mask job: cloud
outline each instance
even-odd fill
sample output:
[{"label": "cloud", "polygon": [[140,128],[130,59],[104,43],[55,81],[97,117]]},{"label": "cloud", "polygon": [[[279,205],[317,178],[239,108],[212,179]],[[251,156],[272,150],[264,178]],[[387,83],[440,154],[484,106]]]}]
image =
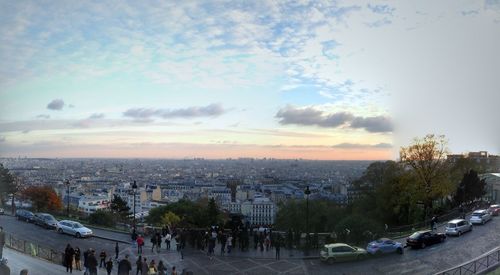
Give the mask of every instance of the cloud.
[{"label": "cloud", "polygon": [[50,119],[50,115],[41,114],[37,116],[36,117],[36,118],[45,119]]},{"label": "cloud", "polygon": [[166,119],[173,118],[183,118],[190,119],[188,118],[207,117],[216,117],[221,115],[227,112],[220,104],[212,104],[205,106],[195,106],[186,108],[174,109],[164,109],[142,108],[134,108],[126,110],[123,114],[125,117],[129,117],[141,121],[148,121],[155,117]]},{"label": "cloud", "polygon": [[106,116],[102,113],[95,113],[91,115],[90,114],[89,119],[101,119],[105,117]]},{"label": "cloud", "polygon": [[292,124],[299,125],[316,126],[330,128],[335,128],[344,125],[354,129],[362,128],[369,132],[375,133],[382,132],[391,132],[393,128],[391,120],[385,116],[363,117],[355,116],[348,112],[339,112],[330,114],[312,107],[299,108],[294,106],[289,105],[284,108],[279,110],[275,117],[280,118],[279,123],[283,125]]},{"label": "cloud", "polygon": [[352,149],[361,149],[372,148],[389,149],[393,147],[392,144],[387,143],[369,144],[349,143],[341,143],[332,146],[333,148]]},{"label": "cloud", "polygon": [[393,130],[393,126],[391,121],[388,117],[384,116],[377,116],[373,117],[357,117],[353,119],[350,125],[350,127],[355,128],[362,128],[369,132],[375,133],[376,132],[392,132]]},{"label": "cloud", "polygon": [[368,4],[367,6],[371,11],[375,13],[380,14],[392,15],[395,10],[396,9],[388,5],[376,5]]},{"label": "cloud", "polygon": [[475,15],[479,14],[479,11],[477,10],[466,10],[468,11],[463,11],[460,13],[464,16],[468,16]]},{"label": "cloud", "polygon": [[71,108],[75,108],[75,105],[73,104],[69,104],[68,107]]},{"label": "cloud", "polygon": [[6,141],[6,140],[5,136],[0,136],[0,143],[2,143]]},{"label": "cloud", "polygon": [[23,130],[22,133],[25,134],[29,133],[31,130]]},{"label": "cloud", "polygon": [[54,99],[47,105],[47,109],[52,110],[62,110],[65,104],[63,100],[61,99]]}]

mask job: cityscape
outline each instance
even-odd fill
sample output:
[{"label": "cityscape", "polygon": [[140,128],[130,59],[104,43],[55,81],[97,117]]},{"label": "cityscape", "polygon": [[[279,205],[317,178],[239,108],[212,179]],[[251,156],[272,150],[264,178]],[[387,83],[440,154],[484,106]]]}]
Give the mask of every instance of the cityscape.
[{"label": "cityscape", "polygon": [[0,275],[115,274],[119,275],[268,274],[318,275],[323,274],[500,274],[500,108],[500,77],[500,0],[429,1],[316,0],[242,1],[213,0],[165,1],[0,1],[0,223]]}]

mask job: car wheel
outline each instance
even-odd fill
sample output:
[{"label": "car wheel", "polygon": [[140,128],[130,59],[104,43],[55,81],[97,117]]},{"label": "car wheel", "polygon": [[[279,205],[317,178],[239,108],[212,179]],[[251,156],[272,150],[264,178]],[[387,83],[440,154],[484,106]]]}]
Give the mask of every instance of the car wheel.
[{"label": "car wheel", "polygon": [[458,236],[461,236],[462,232],[461,234],[461,231],[458,231]]},{"label": "car wheel", "polygon": [[365,258],[364,255],[359,255],[355,258],[359,261],[360,260],[363,260]]},{"label": "car wheel", "polygon": [[335,260],[334,258],[330,258],[327,260],[328,264],[332,264],[336,261]]},{"label": "car wheel", "polygon": [[381,250],[377,250],[375,254],[377,256],[378,256],[382,255],[382,251]]},{"label": "car wheel", "polygon": [[426,246],[427,245],[423,242],[422,241],[421,247],[423,250]]},{"label": "car wheel", "polygon": [[78,231],[75,235],[76,238],[81,238],[81,235]]},{"label": "car wheel", "polygon": [[61,234],[63,233],[63,230],[60,228],[56,231]]},{"label": "car wheel", "polygon": [[399,247],[400,248],[396,248],[398,249],[396,250],[398,254],[402,255],[403,253],[403,248]]}]

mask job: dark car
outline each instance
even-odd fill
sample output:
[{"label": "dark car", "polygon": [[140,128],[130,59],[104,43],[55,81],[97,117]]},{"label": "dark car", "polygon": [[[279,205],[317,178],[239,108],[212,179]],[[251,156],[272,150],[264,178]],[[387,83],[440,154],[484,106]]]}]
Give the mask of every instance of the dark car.
[{"label": "dark car", "polygon": [[406,242],[408,247],[409,246],[413,248],[424,248],[427,246],[445,241],[446,239],[446,235],[442,233],[438,233],[428,230],[426,231],[419,231],[414,233],[410,236],[408,237]]},{"label": "dark car", "polygon": [[22,209],[18,209],[20,210],[17,210],[15,215],[18,220],[22,220],[28,222],[33,222],[34,220],[34,215],[32,212]]},{"label": "dark car", "polygon": [[51,229],[55,229],[58,221],[51,215],[46,213],[38,213],[36,214],[35,215],[34,220],[33,222],[37,225],[41,226],[45,228]]}]

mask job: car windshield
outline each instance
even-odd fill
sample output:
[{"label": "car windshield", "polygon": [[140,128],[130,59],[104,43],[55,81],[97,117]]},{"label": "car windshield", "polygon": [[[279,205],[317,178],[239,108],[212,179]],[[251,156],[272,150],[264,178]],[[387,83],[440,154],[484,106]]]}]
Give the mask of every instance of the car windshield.
[{"label": "car windshield", "polygon": [[451,228],[455,228],[456,226],[456,224],[454,223],[448,223],[448,226],[446,227]]},{"label": "car windshield", "polygon": [[481,213],[473,213],[472,216],[480,217],[484,214]]},{"label": "car windshield", "polygon": [[77,222],[75,223],[74,224],[75,229],[76,228],[80,228],[84,227],[84,226]]},{"label": "car windshield", "polygon": [[413,233],[410,237],[410,238],[415,239],[419,238],[421,234],[420,232],[415,232],[417,233]]}]

